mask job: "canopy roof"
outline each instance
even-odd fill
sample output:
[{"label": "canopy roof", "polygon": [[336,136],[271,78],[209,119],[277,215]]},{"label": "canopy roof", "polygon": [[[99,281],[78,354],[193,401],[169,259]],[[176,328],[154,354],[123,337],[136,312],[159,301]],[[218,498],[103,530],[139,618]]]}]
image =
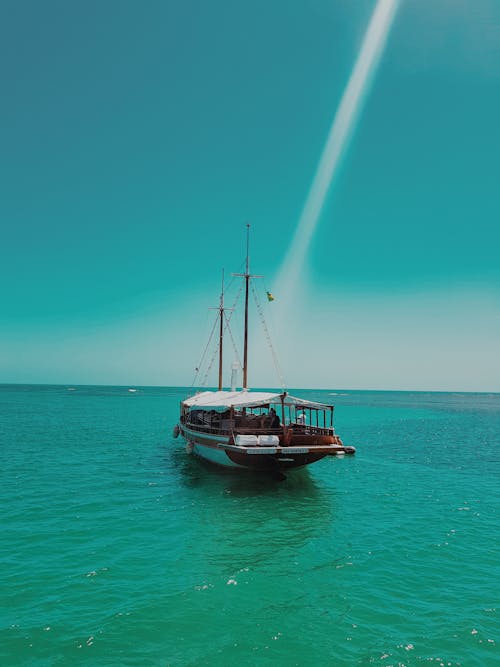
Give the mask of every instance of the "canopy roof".
[{"label": "canopy roof", "polygon": [[318,409],[332,409],[331,405],[313,402],[292,396],[287,394],[242,390],[233,392],[227,391],[207,391],[194,395],[183,401],[183,405],[190,408],[221,410],[233,407],[257,407],[272,404],[281,404],[283,396],[285,405],[292,405]]}]

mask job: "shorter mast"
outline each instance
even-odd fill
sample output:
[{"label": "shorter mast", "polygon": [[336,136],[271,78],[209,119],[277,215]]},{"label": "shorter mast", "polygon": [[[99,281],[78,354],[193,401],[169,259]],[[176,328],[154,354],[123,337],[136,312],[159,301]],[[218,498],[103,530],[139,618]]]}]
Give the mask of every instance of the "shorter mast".
[{"label": "shorter mast", "polygon": [[222,283],[220,300],[219,311],[220,326],[219,339],[219,362],[218,385],[218,390],[221,391],[222,389],[223,362],[223,330],[224,308],[224,268],[222,271]]},{"label": "shorter mast", "polygon": [[[218,310],[219,326],[219,359],[218,382],[218,390],[221,391],[222,389],[223,361],[223,345],[224,323],[224,312],[227,310],[233,310],[225,308],[224,303],[224,268],[222,271],[222,285],[219,306],[217,307],[210,308],[210,310]],[[216,321],[211,335],[213,335],[217,321]]]}]

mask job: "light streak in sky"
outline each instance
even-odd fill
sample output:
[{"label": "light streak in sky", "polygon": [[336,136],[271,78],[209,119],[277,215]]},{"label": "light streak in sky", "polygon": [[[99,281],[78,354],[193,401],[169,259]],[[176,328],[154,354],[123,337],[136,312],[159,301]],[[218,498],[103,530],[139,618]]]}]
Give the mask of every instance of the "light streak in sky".
[{"label": "light streak in sky", "polygon": [[400,0],[378,0],[369,24],[358,56],[332,123],[326,143],[313,181],[292,241],[278,276],[275,292],[284,305],[290,304],[299,282],[312,239],[332,182],[347,147],[349,139],[353,132],[385,45]]}]

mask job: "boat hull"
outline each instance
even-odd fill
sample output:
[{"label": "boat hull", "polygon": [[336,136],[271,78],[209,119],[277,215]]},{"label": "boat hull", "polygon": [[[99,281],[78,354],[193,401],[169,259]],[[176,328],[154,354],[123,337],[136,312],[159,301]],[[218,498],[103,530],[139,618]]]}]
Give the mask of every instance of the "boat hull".
[{"label": "boat hull", "polygon": [[223,447],[211,446],[193,443],[189,443],[192,444],[192,453],[197,456],[213,464],[229,468],[246,468],[249,467],[232,460],[228,455],[226,451]]},{"label": "boat hull", "polygon": [[336,444],[333,437],[318,436],[310,437],[308,441],[303,438],[292,437],[288,444],[268,447],[248,447],[235,445],[228,437],[206,433],[200,433],[181,425],[180,432],[187,442],[188,451],[201,458],[211,463],[228,468],[239,469],[245,469],[264,472],[273,472],[303,467],[318,461],[329,455],[341,455],[345,453],[345,448],[340,444]]}]

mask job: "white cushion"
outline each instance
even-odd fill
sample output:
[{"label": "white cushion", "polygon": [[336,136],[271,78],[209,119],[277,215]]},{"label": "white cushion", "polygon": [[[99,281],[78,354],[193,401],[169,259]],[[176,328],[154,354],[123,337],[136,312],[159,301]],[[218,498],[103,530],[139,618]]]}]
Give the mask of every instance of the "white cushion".
[{"label": "white cushion", "polygon": [[275,446],[279,445],[279,437],[276,435],[262,435],[258,436],[258,444],[261,446]]},{"label": "white cushion", "polygon": [[235,444],[239,446],[256,446],[258,443],[258,439],[256,435],[245,435],[241,434],[236,436],[235,440]]}]

